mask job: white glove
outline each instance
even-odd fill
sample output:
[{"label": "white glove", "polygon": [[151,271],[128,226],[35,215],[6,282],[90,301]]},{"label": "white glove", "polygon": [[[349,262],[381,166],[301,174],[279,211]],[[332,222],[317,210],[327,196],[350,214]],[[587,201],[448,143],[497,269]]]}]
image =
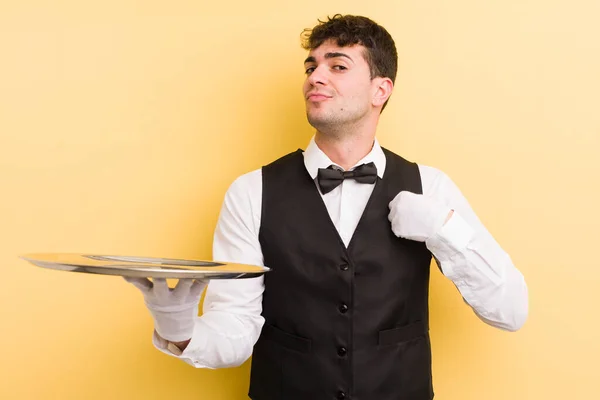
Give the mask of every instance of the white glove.
[{"label": "white glove", "polygon": [[124,279],[138,288],[143,294],[145,303],[154,320],[154,327],[159,336],[171,342],[179,342],[187,340],[192,337],[195,321],[198,314],[199,303],[202,293],[208,282],[200,280],[188,279],[180,279],[174,289],[169,288],[165,279],[155,278],[151,281],[146,278],[139,278],[125,277]]},{"label": "white glove", "polygon": [[442,202],[430,197],[406,191],[402,191],[389,203],[390,211],[388,218],[391,223],[392,230],[396,236],[407,239],[417,241],[424,242],[437,233],[439,229],[443,226],[451,211],[451,208]]}]

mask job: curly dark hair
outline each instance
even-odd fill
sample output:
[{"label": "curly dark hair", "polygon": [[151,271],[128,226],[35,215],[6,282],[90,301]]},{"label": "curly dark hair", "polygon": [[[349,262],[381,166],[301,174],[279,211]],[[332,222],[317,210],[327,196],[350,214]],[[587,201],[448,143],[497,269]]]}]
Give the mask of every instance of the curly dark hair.
[{"label": "curly dark hair", "polygon": [[311,29],[305,29],[302,34],[302,47],[307,50],[314,50],[326,41],[331,39],[336,41],[337,45],[341,47],[350,46],[357,44],[364,46],[366,50],[364,55],[370,69],[371,79],[378,77],[389,77],[393,83],[397,75],[398,57],[394,41],[390,34],[381,26],[367,17],[337,14],[324,21],[318,20],[319,24]]}]

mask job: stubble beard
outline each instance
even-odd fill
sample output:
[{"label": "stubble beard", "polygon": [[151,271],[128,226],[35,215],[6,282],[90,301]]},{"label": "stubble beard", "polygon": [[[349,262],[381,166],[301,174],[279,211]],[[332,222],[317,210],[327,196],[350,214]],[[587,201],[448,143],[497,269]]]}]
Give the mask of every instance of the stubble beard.
[{"label": "stubble beard", "polygon": [[343,119],[339,116],[334,115],[330,112],[326,114],[321,114],[317,115],[311,114],[307,109],[307,113],[306,113],[309,124],[319,131],[325,133],[333,130],[334,131],[340,128],[344,123]]},{"label": "stubble beard", "polygon": [[343,111],[343,109],[339,110],[335,113],[331,111],[325,113],[311,114],[308,109],[306,113],[309,124],[322,134],[332,138],[339,139],[349,136],[353,134],[357,125],[359,125],[364,113]]}]

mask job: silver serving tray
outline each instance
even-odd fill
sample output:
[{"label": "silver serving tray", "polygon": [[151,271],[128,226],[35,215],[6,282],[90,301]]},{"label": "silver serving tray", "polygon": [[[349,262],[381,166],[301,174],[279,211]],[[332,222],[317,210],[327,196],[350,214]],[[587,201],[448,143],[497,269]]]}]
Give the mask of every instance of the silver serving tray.
[{"label": "silver serving tray", "polygon": [[136,277],[178,279],[186,278],[195,279],[236,279],[257,277],[269,271],[268,267],[210,261],[163,258],[104,255],[73,253],[37,253],[21,255],[21,258],[39,267],[64,271],[106,275],[117,275],[127,277]]}]

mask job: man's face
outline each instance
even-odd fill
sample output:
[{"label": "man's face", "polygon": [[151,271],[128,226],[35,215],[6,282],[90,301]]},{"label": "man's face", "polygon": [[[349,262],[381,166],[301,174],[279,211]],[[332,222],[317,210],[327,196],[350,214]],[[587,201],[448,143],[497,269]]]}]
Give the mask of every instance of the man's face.
[{"label": "man's face", "polygon": [[305,97],[307,117],[310,124],[318,130],[327,130],[327,128],[335,128],[345,124],[355,124],[373,112],[380,113],[373,105],[372,101],[375,94],[377,84],[375,80],[371,80],[369,66],[364,57],[365,48],[359,44],[347,47],[338,47],[334,41],[329,40],[310,52],[305,62],[306,77],[303,87],[303,92]]}]

